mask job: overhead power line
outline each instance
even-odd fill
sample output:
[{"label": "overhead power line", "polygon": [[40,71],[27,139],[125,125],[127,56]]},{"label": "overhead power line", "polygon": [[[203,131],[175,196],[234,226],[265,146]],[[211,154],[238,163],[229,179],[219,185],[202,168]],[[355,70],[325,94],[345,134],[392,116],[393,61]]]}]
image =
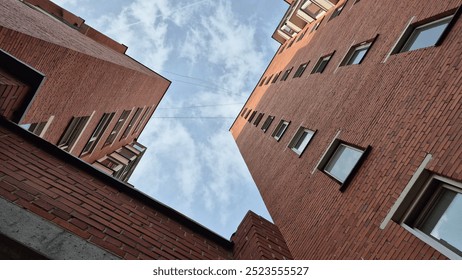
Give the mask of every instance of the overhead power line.
[{"label": "overhead power line", "polygon": [[211,107],[229,106],[240,105],[241,105],[244,103],[231,103],[227,104],[219,104],[201,105],[194,105],[182,107],[164,107],[158,108],[155,110],[162,109],[185,109],[194,108]]}]

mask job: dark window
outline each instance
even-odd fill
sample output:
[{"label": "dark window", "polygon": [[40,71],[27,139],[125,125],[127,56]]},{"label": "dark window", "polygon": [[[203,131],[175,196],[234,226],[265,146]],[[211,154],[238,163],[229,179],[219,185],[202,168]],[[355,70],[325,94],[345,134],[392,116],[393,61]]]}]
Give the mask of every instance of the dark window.
[{"label": "dark window", "polygon": [[264,115],[264,113],[259,113],[253,124],[256,126],[258,126],[258,124],[259,124],[261,120]]},{"label": "dark window", "polygon": [[329,54],[329,55],[324,56],[319,59],[317,63],[314,67],[311,73],[311,74],[318,73],[322,73],[326,67],[331,58],[333,54]]},{"label": "dark window", "polygon": [[253,110],[249,109],[246,114],[245,117],[246,120],[250,114],[252,111]]},{"label": "dark window", "polygon": [[280,72],[275,75],[272,81],[272,83],[275,83],[279,77],[282,72],[281,70]]},{"label": "dark window", "polygon": [[47,123],[48,122],[41,122],[39,123],[33,123],[29,125],[28,131],[29,131],[38,136],[40,136],[40,135],[45,127]]},{"label": "dark window", "polygon": [[257,112],[258,111],[253,111],[251,115],[248,120],[249,123],[251,123]]},{"label": "dark window", "polygon": [[261,128],[264,132],[266,132],[274,119],[274,116],[268,116]]},{"label": "dark window", "polygon": [[265,85],[269,84],[269,83],[271,80],[273,76],[272,74],[267,80],[266,79]]},{"label": "dark window", "polygon": [[356,64],[360,64],[363,60],[367,54],[371,47],[377,37],[377,35],[374,39],[362,42],[359,44],[357,44],[350,48],[350,49],[341,63],[340,66],[351,65]]},{"label": "dark window", "polygon": [[306,62],[306,63],[300,65],[296,72],[295,73],[293,77],[294,78],[301,77],[303,74],[309,63],[310,62]]},{"label": "dark window", "polygon": [[239,115],[242,117],[243,117],[247,110],[247,108],[244,108],[241,114]]},{"label": "dark window", "polygon": [[293,68],[293,67],[291,68],[287,70],[286,70],[281,79],[281,81],[285,81],[288,77]]},{"label": "dark window", "polygon": [[346,0],[345,3],[336,9],[334,11],[329,19],[329,21],[335,18],[340,15],[340,14],[344,8],[347,2]]},{"label": "dark window", "polygon": [[281,139],[284,134],[286,130],[289,125],[289,122],[284,120],[281,120],[275,129],[272,134],[273,137],[278,141]]},{"label": "dark window", "polygon": [[107,127],[111,121],[115,113],[105,113],[100,120],[87,143],[82,151],[82,155],[84,154],[91,153],[97,144],[99,140],[105,131]]},{"label": "dark window", "polygon": [[137,132],[138,132],[142,125],[145,121],[148,115],[148,114],[152,107],[147,107],[144,112],[140,120],[137,124],[135,128],[132,133],[133,134]]},{"label": "dark window", "polygon": [[260,82],[259,86],[262,86],[264,83],[266,79],[266,77],[263,77],[263,78]]},{"label": "dark window", "polygon": [[113,143],[116,138],[118,133],[125,123],[130,113],[130,110],[124,110],[118,120],[107,139],[106,140],[104,145],[109,145]]},{"label": "dark window", "polygon": [[121,139],[123,139],[127,137],[132,127],[133,127],[141,113],[142,109],[143,108],[137,108],[137,111],[136,109],[135,113],[127,126],[124,131],[121,137]]},{"label": "dark window", "polygon": [[292,139],[288,146],[292,150],[297,154],[300,156],[308,145],[315,133],[315,132],[304,127],[300,127]]},{"label": "dark window", "polygon": [[78,138],[85,127],[89,119],[89,116],[85,116],[83,117],[74,117],[70,122],[64,133],[58,143],[57,146],[62,149],[69,152],[72,148]]}]

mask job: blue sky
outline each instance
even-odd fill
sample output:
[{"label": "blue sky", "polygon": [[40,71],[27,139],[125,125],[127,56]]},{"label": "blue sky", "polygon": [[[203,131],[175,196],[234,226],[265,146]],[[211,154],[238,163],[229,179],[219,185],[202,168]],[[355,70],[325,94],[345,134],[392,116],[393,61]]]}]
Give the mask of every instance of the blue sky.
[{"label": "blue sky", "polygon": [[128,47],[127,54],[171,80],[172,85],[138,140],[149,148],[130,181],[138,189],[181,212],[228,239],[249,209],[265,217],[270,218],[262,200],[232,137],[228,130],[277,49],[279,44],[270,37],[289,6],[282,0],[148,0],[53,0],[58,4],[83,18],[90,25]]}]

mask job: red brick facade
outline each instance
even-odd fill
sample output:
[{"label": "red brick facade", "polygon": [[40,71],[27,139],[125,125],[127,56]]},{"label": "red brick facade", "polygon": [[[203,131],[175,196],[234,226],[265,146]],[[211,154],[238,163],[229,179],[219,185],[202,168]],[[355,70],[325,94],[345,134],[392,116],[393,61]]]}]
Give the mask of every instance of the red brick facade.
[{"label": "red brick facade", "polygon": [[[169,86],[170,82],[161,76],[124,54],[126,47],[116,42],[88,26],[81,19],[48,1],[42,0],[29,1],[29,4],[14,0],[8,0],[0,2],[0,48],[18,60],[32,67],[45,75],[45,80],[21,122],[22,124],[43,122],[54,116],[53,120],[42,138],[57,144],[73,117],[90,116],[89,122],[71,152],[76,156],[80,156],[81,152],[104,113],[116,113],[101,139],[106,139],[120,116],[124,110],[131,110],[129,120],[134,115],[137,108],[143,108],[143,112],[149,111],[141,127],[142,129]],[[104,146],[101,140],[92,154],[85,155],[81,158],[90,163],[135,140],[143,129],[130,134],[123,140],[119,134],[112,145]],[[128,120],[120,130],[123,131],[128,124]],[[52,15],[63,21],[53,20]],[[40,10],[32,5],[39,5]]]},{"label": "red brick facade", "polygon": [[[347,2],[340,15],[330,20],[333,10],[329,10],[324,18],[307,25],[298,35],[281,46],[262,78],[268,78],[293,67],[286,81],[257,85],[244,107],[265,114],[257,127],[241,114],[230,129],[271,214],[295,259],[440,259],[446,257],[391,220],[382,231],[379,227],[428,153],[433,155],[425,171],[459,182],[462,182],[462,62],[461,43],[462,20],[457,20],[441,45],[388,56],[409,22],[427,22],[455,12],[461,3],[457,0],[437,1],[391,1],[369,0],[356,2],[351,0]],[[363,148],[370,146],[371,150],[344,192],[339,191],[341,185],[316,167],[335,138]],[[361,64],[338,67],[352,45],[376,38]],[[300,125],[316,132],[303,154],[299,156],[287,147]],[[270,135],[281,119],[291,122],[285,133],[278,142]],[[334,53],[323,73],[311,73],[319,58]],[[266,133],[260,129],[268,114],[276,117]],[[301,78],[292,78],[300,64],[310,62]],[[321,22],[317,30],[312,29],[317,22]],[[338,7],[346,1],[339,1]]]}]

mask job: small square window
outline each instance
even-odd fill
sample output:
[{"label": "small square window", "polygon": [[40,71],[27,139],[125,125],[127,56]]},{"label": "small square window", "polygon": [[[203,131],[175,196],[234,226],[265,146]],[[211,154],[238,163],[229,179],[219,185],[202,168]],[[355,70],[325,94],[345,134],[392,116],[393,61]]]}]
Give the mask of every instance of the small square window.
[{"label": "small square window", "polygon": [[312,71],[311,74],[318,73],[322,73],[325,69],[333,54],[329,54],[329,55],[324,56],[320,58],[315,66]]},{"label": "small square window", "polygon": [[266,132],[270,126],[273,120],[274,120],[274,116],[270,116],[272,115],[268,116],[261,128],[264,132]]},{"label": "small square window", "polygon": [[282,72],[281,70],[280,72],[275,75],[272,81],[272,83],[275,83],[279,77]]},{"label": "small square window", "polygon": [[344,191],[365,158],[372,148],[369,146],[365,149],[357,147],[337,139],[335,139],[325,153],[317,167],[320,170],[336,181],[341,185],[340,191]]},{"label": "small square window", "polygon": [[290,69],[286,70],[281,79],[281,81],[285,81],[287,79],[293,68],[292,66]]},{"label": "small square window", "polygon": [[336,9],[335,10],[332,14],[330,18],[329,17],[329,21],[335,18],[340,15],[340,14],[345,6],[345,5],[347,1],[345,3]]},{"label": "small square window", "polygon": [[265,85],[269,84],[269,83],[271,80],[273,76],[272,74],[267,80],[266,79]]},{"label": "small square window", "polygon": [[440,45],[452,27],[459,16],[460,11],[459,13],[444,17],[434,21],[421,24],[413,24],[405,31],[403,36],[399,40],[395,47],[391,53],[394,54],[398,53],[411,51],[423,48],[429,47],[436,46]]},{"label": "small square window", "polygon": [[248,120],[249,123],[251,123],[257,112],[258,111],[253,111]]},{"label": "small square window", "polygon": [[300,127],[290,142],[288,147],[292,149],[294,152],[300,156],[306,148],[309,143],[314,135],[316,133],[315,132],[304,127]]},{"label": "small square window", "polygon": [[306,62],[306,63],[300,65],[296,72],[295,73],[293,77],[294,78],[301,77],[303,74],[309,63],[310,62]]},{"label": "small square window", "polygon": [[350,49],[345,57],[341,63],[340,66],[351,65],[356,64],[360,64],[368,52],[373,43],[374,40],[371,40],[363,42],[354,46]]},{"label": "small square window", "polygon": [[284,134],[286,130],[289,125],[289,122],[284,120],[281,120],[279,124],[277,126],[273,132],[272,136],[278,141],[281,139]]},{"label": "small square window", "polygon": [[247,108],[244,108],[241,114],[239,115],[242,117],[243,117],[247,110]]},{"label": "small square window", "polygon": [[253,125],[258,126],[258,125],[260,122],[264,115],[264,113],[259,113],[253,124]]},{"label": "small square window", "polygon": [[260,81],[259,86],[262,86],[264,83],[266,79],[266,77],[262,77],[264,78]]},{"label": "small square window", "polygon": [[246,120],[250,114],[252,111],[253,110],[249,109],[246,114],[245,117]]},{"label": "small square window", "polygon": [[445,255],[452,259],[462,259],[462,183],[451,180],[437,175],[432,175],[424,184],[412,186],[418,190],[409,192],[413,197],[410,204],[402,205],[407,208],[400,221],[401,225],[419,238]]}]

